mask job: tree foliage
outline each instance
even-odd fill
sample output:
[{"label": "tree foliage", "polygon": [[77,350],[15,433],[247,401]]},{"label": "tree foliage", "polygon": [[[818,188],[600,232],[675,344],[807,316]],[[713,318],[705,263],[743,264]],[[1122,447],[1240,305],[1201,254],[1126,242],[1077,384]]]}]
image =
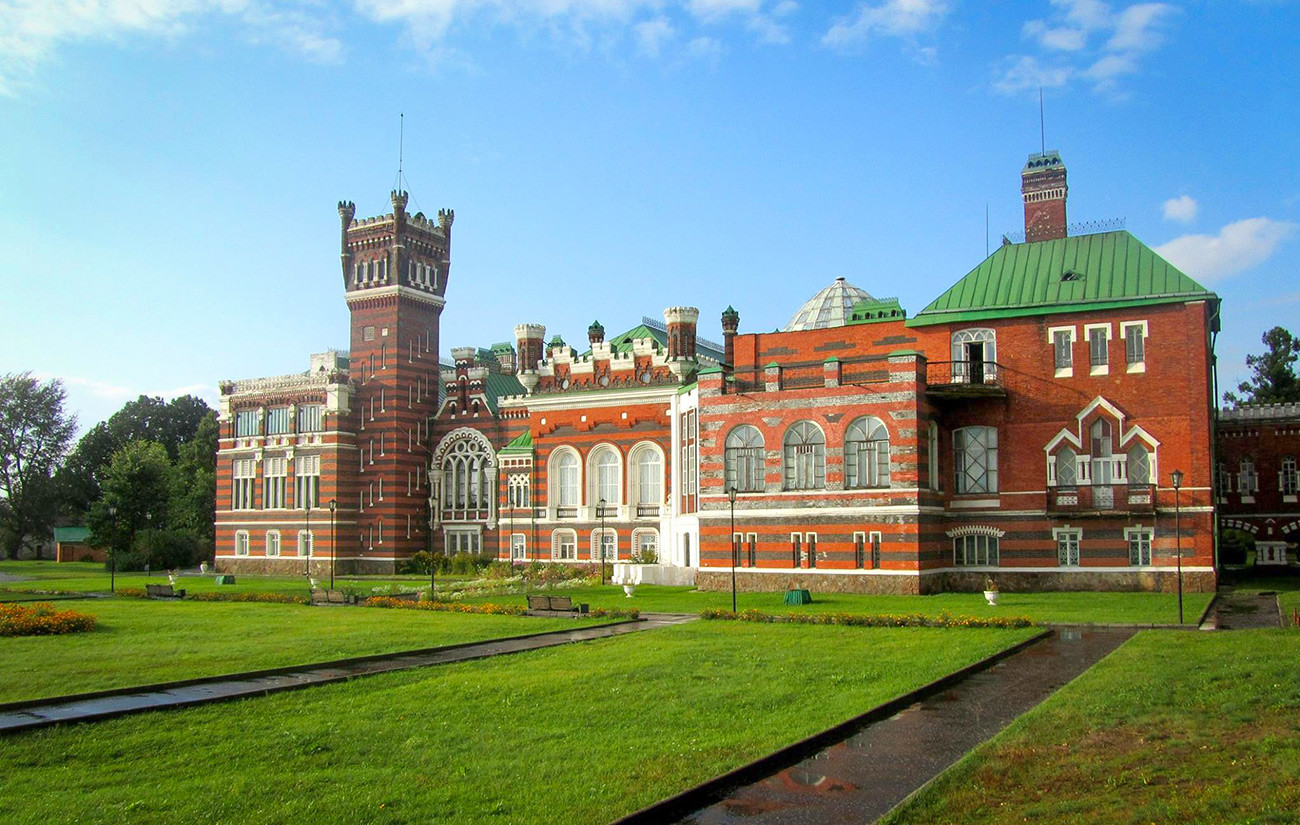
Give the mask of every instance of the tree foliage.
[{"label": "tree foliage", "polygon": [[137,534],[146,529],[163,529],[167,527],[172,481],[172,468],[165,449],[161,444],[145,441],[132,441],[114,454],[104,474],[102,495],[91,507],[88,521],[91,532],[90,544],[106,548],[113,554],[124,554],[134,545]]},{"label": "tree foliage", "polygon": [[189,532],[205,547],[211,548],[214,543],[214,525],[216,510],[216,459],[219,432],[215,414],[210,412],[200,422],[193,438],[181,444],[172,475],[169,523],[172,528]]},{"label": "tree foliage", "polygon": [[1295,338],[1286,328],[1277,326],[1264,333],[1261,340],[1265,347],[1264,354],[1247,356],[1246,362],[1251,374],[1249,379],[1240,383],[1236,392],[1225,392],[1224,401],[1233,407],[1249,404],[1262,404],[1295,402],[1300,401],[1300,380],[1295,373],[1295,364],[1300,355],[1300,339]]},{"label": "tree foliage", "polygon": [[75,417],[64,412],[65,392],[61,382],[55,379],[42,382],[26,372],[0,376],[0,527],[0,553],[12,558],[28,537],[49,530],[57,509],[57,497],[52,477],[66,455],[75,431]]}]

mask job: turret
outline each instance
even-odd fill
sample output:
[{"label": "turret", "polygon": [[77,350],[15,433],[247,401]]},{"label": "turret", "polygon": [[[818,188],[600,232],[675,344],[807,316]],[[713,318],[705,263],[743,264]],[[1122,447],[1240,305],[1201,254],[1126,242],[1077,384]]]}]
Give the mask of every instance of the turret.
[{"label": "turret", "polygon": [[1068,189],[1066,181],[1066,169],[1057,149],[1030,155],[1022,172],[1022,196],[1024,204],[1025,241],[1029,242],[1065,238],[1067,233],[1066,214],[1066,200]]},{"label": "turret", "polygon": [[353,270],[353,258],[348,239],[348,231],[355,217],[355,204],[350,201],[339,201],[338,206],[338,211],[341,221],[341,261],[345,290]]},{"label": "turret", "polygon": [[603,326],[596,320],[589,326],[588,331],[589,342],[593,347],[597,344],[604,342],[604,335],[605,331]]},{"label": "turret", "polygon": [[519,324],[514,329],[516,340],[518,377],[528,392],[532,391],[538,381],[537,371],[539,363],[543,360],[543,345],[546,327],[539,324]]},{"label": "turret", "polygon": [[680,378],[694,371],[694,363],[696,355],[696,333],[699,310],[693,307],[671,307],[664,310],[664,315],[667,332],[667,355],[670,369]]},{"label": "turret", "polygon": [[723,312],[721,317],[724,345],[724,361],[722,368],[724,375],[731,375],[734,369],[734,345],[740,319],[739,313],[730,304]]}]

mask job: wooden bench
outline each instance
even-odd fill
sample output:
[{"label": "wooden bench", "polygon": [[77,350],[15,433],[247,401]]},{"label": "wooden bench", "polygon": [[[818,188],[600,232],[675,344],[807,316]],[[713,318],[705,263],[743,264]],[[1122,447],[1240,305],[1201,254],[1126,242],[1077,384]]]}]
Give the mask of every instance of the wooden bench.
[{"label": "wooden bench", "polygon": [[356,604],[356,600],[341,590],[329,590],[321,588],[311,588],[311,604],[316,605]]},{"label": "wooden bench", "polygon": [[184,598],[186,592],[184,589],[176,590],[169,584],[165,585],[161,584],[150,584],[146,583],[146,592],[149,598],[158,599],[177,599]]},{"label": "wooden bench", "polygon": [[567,596],[528,595],[526,599],[529,611],[546,612],[560,612],[586,614],[590,608],[586,603],[575,606],[571,597]]}]

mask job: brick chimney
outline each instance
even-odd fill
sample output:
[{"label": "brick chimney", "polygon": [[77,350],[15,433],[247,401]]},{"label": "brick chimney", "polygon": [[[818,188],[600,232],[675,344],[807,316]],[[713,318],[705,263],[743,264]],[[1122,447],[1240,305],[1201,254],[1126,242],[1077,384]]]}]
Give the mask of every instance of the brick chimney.
[{"label": "brick chimney", "polygon": [[739,313],[730,304],[723,312],[721,317],[724,345],[724,362],[722,366],[724,374],[731,375],[734,369],[734,345],[740,319]]},{"label": "brick chimney", "polygon": [[1030,155],[1022,172],[1022,195],[1024,206],[1025,237],[1027,242],[1066,238],[1066,200],[1067,194],[1066,169],[1057,149]]}]

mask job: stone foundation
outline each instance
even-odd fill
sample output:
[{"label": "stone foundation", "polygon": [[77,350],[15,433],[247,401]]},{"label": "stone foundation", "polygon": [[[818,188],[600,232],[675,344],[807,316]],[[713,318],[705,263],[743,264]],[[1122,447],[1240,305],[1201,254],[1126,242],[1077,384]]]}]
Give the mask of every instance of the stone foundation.
[{"label": "stone foundation", "polygon": [[[307,560],[297,557],[268,558],[264,557],[224,557],[216,559],[216,573],[307,576]],[[397,571],[393,559],[339,558],[335,564],[334,570],[335,576],[368,575],[393,575]],[[310,559],[310,575],[319,579],[330,576],[330,561],[327,557]]]},{"label": "stone foundation", "polygon": [[[795,588],[807,589],[814,593],[846,593],[892,595],[926,595],[945,592],[982,592],[989,576],[988,572],[945,571],[918,575],[878,575],[854,573],[822,573],[805,570],[743,570],[736,571],[736,587],[739,592],[777,592]],[[1102,591],[1177,592],[1177,575],[1174,571],[1093,572],[1009,572],[992,574],[1000,591],[1008,592]],[[696,571],[696,588],[706,591],[729,591],[732,585],[731,571],[705,568]],[[1215,591],[1217,582],[1214,573],[1207,571],[1183,573],[1183,589],[1186,593]]]},{"label": "stone foundation", "polygon": [[[913,575],[879,575],[811,573],[806,570],[780,570],[760,571],[747,569],[736,571],[736,587],[739,592],[777,592],[794,588],[807,589],[814,593],[849,593],[899,595],[918,595],[922,594],[920,577]],[[697,589],[707,591],[731,591],[732,581],[730,570],[697,569],[695,577]]]}]

